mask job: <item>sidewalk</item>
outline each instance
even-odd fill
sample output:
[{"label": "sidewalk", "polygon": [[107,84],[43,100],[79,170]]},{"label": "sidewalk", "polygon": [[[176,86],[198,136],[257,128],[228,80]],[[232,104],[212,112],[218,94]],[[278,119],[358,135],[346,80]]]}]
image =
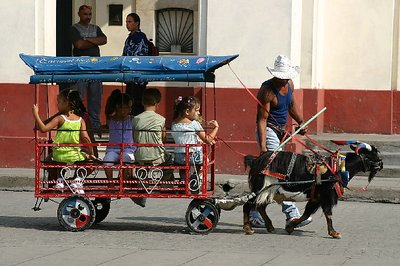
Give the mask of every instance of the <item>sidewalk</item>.
[{"label": "sidewalk", "polygon": [[[400,203],[400,178],[377,177],[368,185],[367,177],[363,176],[355,176],[349,184],[350,191],[346,189],[342,200],[357,201],[362,201],[388,203]],[[21,191],[33,191],[34,187],[34,169],[6,168],[0,168],[0,190]],[[233,188],[230,192],[231,195],[240,194],[248,190],[247,179],[247,175],[239,175],[217,174],[216,181],[217,179],[216,194],[220,195],[224,194],[221,188],[223,184],[229,183]],[[360,190],[366,186],[368,186],[366,190]]]}]

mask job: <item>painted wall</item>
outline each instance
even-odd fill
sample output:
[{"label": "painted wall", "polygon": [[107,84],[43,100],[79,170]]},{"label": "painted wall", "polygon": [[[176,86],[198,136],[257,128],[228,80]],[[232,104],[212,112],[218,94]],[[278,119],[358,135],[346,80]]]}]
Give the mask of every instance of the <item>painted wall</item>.
[{"label": "painted wall", "polygon": [[[192,8],[200,18],[196,26],[196,42],[198,51],[213,55],[230,54],[241,54],[230,65],[254,94],[262,82],[271,77],[265,67],[271,66],[276,55],[282,53],[291,56],[294,63],[301,66],[301,75],[295,82],[297,89],[295,94],[305,118],[310,117],[325,106],[329,108],[326,113],[310,126],[311,133],[332,132],[400,134],[399,51],[399,2],[394,0],[337,0],[333,1],[317,0],[294,1],[290,0],[255,0],[251,1],[239,0],[193,0],[189,1],[169,0],[120,0],[124,7],[124,16],[132,11],[142,14],[142,30],[154,38],[154,10],[170,6]],[[19,53],[55,55],[55,1],[28,1],[16,0],[4,4],[0,12],[0,27],[7,38],[0,49],[0,120],[12,122],[0,124],[0,149],[10,153],[0,153],[0,167],[33,167],[32,121],[31,110],[33,98],[31,85],[27,85],[31,72],[18,57]],[[227,67],[217,70],[217,117],[221,125],[220,135],[233,149],[246,153],[256,153],[257,149],[254,140],[255,104]],[[102,55],[121,54],[122,46],[128,32],[124,26],[108,26],[108,5],[113,1],[75,0],[76,14],[78,6],[84,3],[95,6],[93,22],[100,25],[109,38],[109,43],[101,48]],[[166,101],[161,111],[170,120],[173,102],[177,95],[196,94],[199,84],[168,84],[172,89],[164,90],[165,83],[151,84],[162,88]],[[218,162],[218,172],[240,173],[241,158],[224,145],[219,144],[219,157],[225,159]],[[31,23],[20,23],[22,18]]]},{"label": "painted wall", "polygon": [[[124,5],[123,17],[134,10],[142,15],[142,30],[154,39],[155,26],[154,10],[171,6],[193,9],[197,19],[201,7],[207,7],[201,18],[195,20],[196,51],[205,50],[207,54],[219,55],[224,54],[240,54],[239,58],[231,64],[248,87],[258,88],[262,81],[271,77],[264,67],[272,65],[277,54],[282,53],[290,56],[294,62],[302,67],[301,77],[296,82],[297,87],[308,88],[361,89],[384,90],[397,89],[398,83],[399,18],[398,13],[399,7],[395,0],[350,0],[327,1],[315,0],[294,1],[288,0],[253,0],[250,6],[246,0],[201,0],[195,1],[159,0],[143,1],[122,0],[118,2]],[[0,13],[4,21],[0,24],[5,36],[13,36],[0,48],[0,82],[26,82],[29,71],[18,58],[19,52],[51,55],[55,55],[55,1],[27,1],[17,0],[5,4]],[[84,3],[94,6],[93,22],[99,25],[109,38],[109,43],[101,47],[102,55],[119,55],[128,32],[124,26],[108,26],[108,6],[112,1],[74,0],[74,23],[78,20],[76,15],[78,6]],[[218,86],[235,88],[240,86],[229,69],[222,69],[218,76]],[[206,18],[206,27],[202,36],[207,39],[202,48],[199,38],[200,26]],[[34,23],[19,23],[21,17]]]},{"label": "painted wall", "polygon": [[338,0],[334,1],[324,1],[324,56],[322,65],[323,69],[323,75],[320,88],[389,90],[391,87],[392,55],[393,43],[394,1],[387,0],[383,1],[379,0]]},{"label": "painted wall", "polygon": [[[360,90],[333,90],[300,89],[295,92],[296,100],[304,104],[304,117],[309,118],[322,108],[320,103],[327,107],[327,111],[308,127],[311,134],[319,130],[326,132],[400,134],[400,113],[397,108],[393,113],[388,102],[398,107],[400,103],[400,92],[365,90],[360,94]],[[214,98],[212,87],[208,86],[207,106],[203,106],[201,111],[203,115],[207,114],[207,119],[217,118],[221,127],[217,136],[222,140],[217,143],[217,169],[219,173],[243,174],[241,153],[258,154],[255,138],[255,120],[256,104],[246,90],[239,90],[235,88],[216,88],[216,94]],[[25,167],[30,168],[34,166],[33,121],[31,110],[34,99],[34,85],[20,84],[1,84],[0,89],[2,93],[0,99],[0,120],[9,122],[0,124],[0,150],[8,152],[0,152],[0,167]],[[163,99],[158,112],[167,118],[166,126],[170,127],[172,120],[174,100],[179,96],[194,95],[202,99],[201,88],[188,86],[186,88],[178,87],[160,87]],[[50,114],[56,113],[55,101],[58,90],[57,86],[43,86],[39,90],[40,113],[42,118],[46,117],[47,107],[45,103],[47,98],[52,99],[49,109]],[[106,85],[104,91],[102,117],[102,122],[105,123],[104,110],[105,102],[112,90],[120,86],[116,85],[112,86]],[[288,146],[292,150],[301,151],[293,143]],[[216,114],[213,109],[214,100],[216,104]],[[256,94],[257,90],[252,88],[251,93]]]},{"label": "painted wall", "polygon": [[[236,0],[236,1],[224,0],[214,1],[208,1],[207,42],[207,50],[208,54],[216,55],[229,54],[240,54],[239,58],[232,62],[233,69],[238,73],[245,84],[251,88],[258,88],[264,80],[271,77],[265,66],[272,66],[277,54],[285,54],[289,56],[297,47],[293,47],[291,31],[292,25],[292,0],[286,0],[277,1],[271,0],[253,0],[251,5],[247,0]],[[224,68],[218,71],[217,85],[220,87],[241,87],[228,68]],[[268,12],[268,10],[274,10],[274,12]]]},{"label": "painted wall", "polygon": [[17,0],[4,2],[0,11],[0,27],[2,35],[5,39],[2,43],[0,50],[0,83],[21,82],[27,82],[31,72],[19,58],[18,53],[55,55],[55,1],[31,1]]}]

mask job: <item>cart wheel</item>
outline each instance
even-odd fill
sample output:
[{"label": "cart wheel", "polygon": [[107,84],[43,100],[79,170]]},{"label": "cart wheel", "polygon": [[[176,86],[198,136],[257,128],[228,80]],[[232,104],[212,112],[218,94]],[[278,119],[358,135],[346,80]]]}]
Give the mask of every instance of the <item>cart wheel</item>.
[{"label": "cart wheel", "polygon": [[74,195],[64,199],[59,205],[57,213],[57,217],[59,222],[66,230],[71,231],[82,231],[90,227],[93,223],[95,219],[95,209],[93,203],[86,197],[79,195]]},{"label": "cart wheel", "polygon": [[93,206],[94,204],[96,214],[95,217],[94,224],[100,223],[102,221],[106,218],[109,213],[110,207],[110,199],[108,198],[97,198],[94,200],[92,200]]},{"label": "cart wheel", "polygon": [[212,231],[216,226],[218,222],[219,218],[219,213],[217,208],[212,202],[208,201],[203,201],[195,199],[189,205],[185,217],[187,225],[191,231],[201,234],[206,234]]}]

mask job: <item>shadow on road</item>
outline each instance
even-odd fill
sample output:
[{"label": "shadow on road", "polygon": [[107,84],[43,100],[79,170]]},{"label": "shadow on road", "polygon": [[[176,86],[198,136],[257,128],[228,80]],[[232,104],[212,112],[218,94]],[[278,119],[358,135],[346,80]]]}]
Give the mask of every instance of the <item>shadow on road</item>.
[{"label": "shadow on road", "polygon": [[[140,216],[138,217],[121,217],[116,219],[127,220],[130,222],[117,222],[113,221],[107,222],[107,219],[101,223],[92,225],[90,229],[86,230],[110,231],[155,232],[178,234],[193,234],[187,226],[184,218],[166,217],[146,217]],[[43,231],[53,231],[60,232],[65,231],[58,221],[56,217],[33,217],[11,216],[0,216],[0,227],[9,228],[31,229]],[[210,234],[244,234],[241,225],[237,224],[220,222],[217,226]],[[296,229],[292,234],[292,236],[315,236],[315,232]],[[275,235],[288,235],[284,229],[276,228]],[[256,234],[271,234],[262,228],[256,228]]]}]

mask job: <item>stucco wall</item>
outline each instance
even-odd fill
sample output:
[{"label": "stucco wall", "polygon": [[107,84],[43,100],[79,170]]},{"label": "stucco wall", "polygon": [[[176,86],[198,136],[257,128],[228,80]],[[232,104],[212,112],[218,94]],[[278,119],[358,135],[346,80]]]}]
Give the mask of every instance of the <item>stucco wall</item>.
[{"label": "stucco wall", "polygon": [[[291,41],[292,15],[292,0],[282,0],[278,1],[270,0],[253,0],[249,5],[249,1],[243,0],[213,0],[208,2],[207,41],[207,52],[212,55],[235,54],[240,54],[239,58],[232,63],[233,68],[248,87],[258,88],[263,81],[271,76],[265,67],[272,65],[277,54],[284,54],[290,56],[293,49]],[[219,87],[241,87],[227,67],[218,71],[218,78],[217,83]]]},{"label": "stucco wall", "polygon": [[3,38],[2,44],[0,50],[0,83],[28,82],[29,76],[32,72],[27,68],[19,58],[18,53],[55,55],[55,1],[49,1],[45,3],[42,1],[32,1],[17,0],[4,2],[0,11],[0,16],[1,20],[0,27]]},{"label": "stucco wall", "polygon": [[336,0],[334,1],[325,1],[324,12],[324,48],[322,88],[339,89],[351,89],[355,88],[385,90],[390,89],[391,85],[391,76],[392,58],[394,1],[388,0],[383,1],[379,0]]},{"label": "stucco wall", "polygon": [[[395,0],[345,0],[329,1],[313,0],[295,1],[253,0],[250,5],[247,0],[194,0],[188,1],[166,0],[122,0],[117,3],[124,4],[123,21],[128,13],[136,10],[142,17],[142,29],[151,39],[155,36],[154,10],[169,7],[183,7],[195,10],[195,41],[196,51],[204,50],[209,55],[240,54],[239,58],[233,62],[232,66],[248,87],[258,88],[261,82],[270,77],[265,67],[272,64],[276,55],[280,53],[289,55],[295,63],[302,67],[301,77],[296,82],[296,87],[309,88],[390,90],[398,87],[398,38],[399,24],[398,11],[399,7]],[[0,11],[3,19],[1,25],[3,35],[12,37],[1,45],[0,82],[26,82],[30,72],[19,60],[18,53],[23,53],[54,55],[56,41],[55,34],[55,1],[17,1],[7,2]],[[125,23],[121,26],[108,26],[108,6],[112,1],[74,0],[74,22],[77,21],[76,11],[80,4],[86,3],[94,6],[93,22],[99,25],[109,38],[108,44],[101,47],[101,55],[120,55],[128,32],[125,27]],[[217,86],[222,87],[241,87],[228,68],[218,70]],[[199,37],[199,23],[206,19],[206,28],[202,34],[206,41],[201,48]],[[205,6],[206,11],[198,21],[200,8]],[[25,22],[21,24],[21,17]]]},{"label": "stucco wall", "polygon": [[[327,111],[310,126],[310,132],[330,132],[400,134],[399,91],[389,91],[399,87],[399,14],[399,1],[391,0],[305,0],[301,1],[285,0],[193,0],[189,1],[169,0],[120,0],[124,7],[124,18],[130,11],[137,11],[142,17],[142,28],[151,38],[154,33],[154,9],[170,6],[200,9],[194,12],[205,12],[201,18],[203,38],[198,40],[199,49],[210,55],[240,54],[239,58],[230,64],[254,94],[261,83],[270,76],[265,67],[273,64],[274,57],[280,53],[290,55],[295,63],[301,65],[300,89],[294,93],[301,105],[305,117],[310,117],[324,106],[328,107]],[[32,85],[26,85],[32,72],[18,57],[19,53],[55,55],[56,40],[55,23],[55,1],[31,1],[15,0],[5,1],[0,12],[0,28],[5,39],[0,49],[0,121],[20,121],[1,125],[0,150],[11,150],[10,154],[4,153],[0,159],[1,167],[33,167],[32,124],[31,108],[33,97]],[[218,119],[222,126],[219,135],[234,148],[243,152],[256,153],[254,135],[255,103],[236,80],[227,66],[217,70],[217,100]],[[93,22],[100,25],[109,38],[109,43],[101,48],[103,55],[113,55],[121,53],[123,43],[128,33],[125,26],[108,26],[108,5],[112,1],[100,0],[74,0],[75,7],[85,2],[96,7]],[[218,171],[229,173],[243,173],[238,164],[240,156],[232,155],[232,151],[221,144],[218,158],[231,158],[219,161]],[[162,113],[171,119],[173,100],[182,93],[181,88],[168,89],[162,88],[165,101]],[[190,88],[183,92],[195,93],[194,84],[179,84]],[[361,114],[368,118],[358,119]]]}]

